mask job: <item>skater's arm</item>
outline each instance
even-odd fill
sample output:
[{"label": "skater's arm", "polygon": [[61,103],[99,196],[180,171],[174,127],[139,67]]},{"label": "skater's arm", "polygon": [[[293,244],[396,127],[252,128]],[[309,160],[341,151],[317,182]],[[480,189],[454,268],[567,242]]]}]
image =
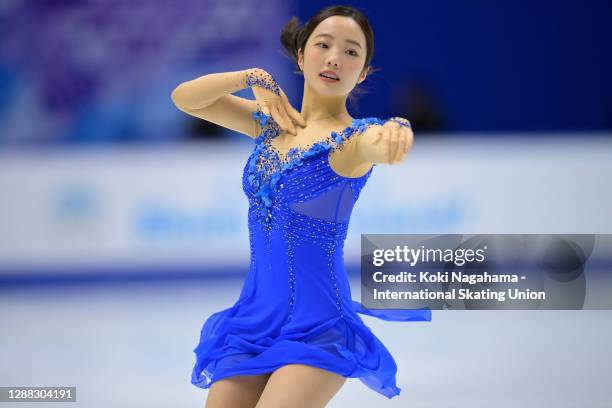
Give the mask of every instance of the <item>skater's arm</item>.
[{"label": "skater's arm", "polygon": [[251,100],[232,95],[235,92],[247,88],[247,76],[258,68],[254,68],[241,71],[208,74],[187,82],[182,83],[175,88],[171,95],[172,100],[178,109],[188,114],[255,138],[259,132],[258,126],[251,113],[256,110],[257,104],[256,100]]},{"label": "skater's arm", "polygon": [[356,145],[355,150],[356,160],[360,162],[383,164],[397,164],[403,162],[413,145],[413,134],[409,120],[398,117],[394,117],[385,121],[384,125],[370,125],[361,136],[356,138]]},{"label": "skater's arm", "polygon": [[[252,116],[259,105],[266,114],[271,114],[281,129],[295,134],[295,123],[305,127],[305,122],[299,113],[291,105],[287,97],[270,74],[263,69],[253,68],[242,71],[209,74],[181,84],[172,93],[172,99],[177,108],[189,114],[239,132],[255,138],[260,134],[261,130],[258,121]],[[256,100],[241,98],[231,94],[247,87],[251,87]]]}]

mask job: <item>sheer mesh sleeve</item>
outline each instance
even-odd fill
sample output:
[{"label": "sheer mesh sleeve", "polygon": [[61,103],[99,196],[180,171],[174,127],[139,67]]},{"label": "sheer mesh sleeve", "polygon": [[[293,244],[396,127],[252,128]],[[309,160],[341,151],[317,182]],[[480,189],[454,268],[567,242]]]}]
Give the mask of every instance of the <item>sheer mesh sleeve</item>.
[{"label": "sheer mesh sleeve", "polygon": [[[357,169],[358,168],[363,169],[364,162],[357,150],[357,142],[366,130],[373,126],[380,126],[386,123],[382,120],[374,117],[362,119],[355,119],[351,127],[347,131],[345,137],[338,137],[333,147],[333,150],[340,150],[343,157],[340,161],[343,168]],[[367,175],[371,172],[376,163],[371,163],[370,167],[360,175],[350,178],[358,179]],[[349,178],[350,177],[344,176],[341,177]]]}]

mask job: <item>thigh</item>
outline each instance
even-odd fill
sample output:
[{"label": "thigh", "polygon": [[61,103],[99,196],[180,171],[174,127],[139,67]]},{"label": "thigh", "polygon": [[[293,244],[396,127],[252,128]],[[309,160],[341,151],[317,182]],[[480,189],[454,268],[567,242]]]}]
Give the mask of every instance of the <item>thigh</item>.
[{"label": "thigh", "polygon": [[264,389],[271,374],[267,374],[253,375],[238,375],[222,379],[213,383],[209,390],[206,402],[205,408],[254,408],[260,396]]},{"label": "thigh", "polygon": [[346,377],[316,367],[299,364],[290,364],[280,368],[272,374],[255,408],[283,408],[287,407],[298,408],[314,408],[325,407],[346,381]]}]

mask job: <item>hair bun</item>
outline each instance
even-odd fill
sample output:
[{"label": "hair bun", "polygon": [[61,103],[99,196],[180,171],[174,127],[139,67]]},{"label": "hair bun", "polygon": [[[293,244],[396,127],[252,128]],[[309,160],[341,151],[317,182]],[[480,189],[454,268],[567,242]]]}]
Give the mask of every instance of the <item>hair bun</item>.
[{"label": "hair bun", "polygon": [[301,31],[299,19],[294,15],[286,24],[281,31],[281,42],[283,46],[285,51],[292,60],[297,64],[298,56],[298,38]]}]

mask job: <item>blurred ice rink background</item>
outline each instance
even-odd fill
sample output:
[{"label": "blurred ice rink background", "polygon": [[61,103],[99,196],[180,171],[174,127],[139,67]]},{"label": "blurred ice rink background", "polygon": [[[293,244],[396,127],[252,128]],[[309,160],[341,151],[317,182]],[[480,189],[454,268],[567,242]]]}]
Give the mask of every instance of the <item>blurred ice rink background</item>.
[{"label": "blurred ice rink background", "polygon": [[[53,406],[114,407],[203,406],[206,392],[189,383],[200,327],[209,315],[235,302],[248,267],[247,201],[241,186],[242,171],[253,145],[247,137],[185,115],[173,106],[169,94],[178,83],[209,73],[259,67],[271,71],[296,108],[300,108],[302,83],[280,51],[279,32],[294,13],[303,21],[329,2],[233,1],[10,1],[0,4],[0,386],[77,386],[77,403]],[[344,252],[355,299],[359,299],[358,268],[360,233],[612,233],[612,63],[609,51],[611,4],[606,1],[477,2],[353,2],[371,18],[377,42],[373,65],[383,69],[365,81],[369,93],[348,109],[354,117],[401,115],[413,121],[415,146],[403,166],[377,166],[355,207]],[[391,407],[610,407],[612,313],[607,310],[574,311],[434,311],[432,323],[394,323],[363,318],[397,359],[400,396],[388,401],[354,379],[348,381],[329,407],[367,407],[382,404]],[[252,99],[249,89],[237,94]]]}]

